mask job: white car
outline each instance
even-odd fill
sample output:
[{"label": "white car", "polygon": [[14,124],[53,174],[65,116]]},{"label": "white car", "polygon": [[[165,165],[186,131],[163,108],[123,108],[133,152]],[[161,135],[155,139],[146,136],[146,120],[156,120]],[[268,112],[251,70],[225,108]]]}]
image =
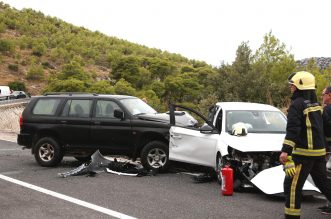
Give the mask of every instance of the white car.
[{"label": "white car", "polygon": [[[270,105],[254,103],[234,102],[220,102],[211,107],[209,111],[208,119],[196,111],[179,105],[170,105],[170,121],[172,125],[170,129],[169,154],[169,160],[195,164],[210,167],[215,169],[218,175],[218,180],[221,184],[220,169],[228,164],[234,171],[234,187],[239,188],[254,185],[266,194],[282,194],[285,174],[279,161],[279,157],[285,135],[286,125],[287,122],[286,117],[280,110]],[[175,119],[172,113],[176,109],[182,108],[194,116],[202,125],[188,126],[183,126],[175,125]],[[311,183],[307,180],[303,188],[304,194],[313,194],[320,191]]]},{"label": "white car", "polygon": [[11,96],[12,90],[8,87],[10,86],[0,86],[0,100],[9,100],[10,98],[10,94]]}]

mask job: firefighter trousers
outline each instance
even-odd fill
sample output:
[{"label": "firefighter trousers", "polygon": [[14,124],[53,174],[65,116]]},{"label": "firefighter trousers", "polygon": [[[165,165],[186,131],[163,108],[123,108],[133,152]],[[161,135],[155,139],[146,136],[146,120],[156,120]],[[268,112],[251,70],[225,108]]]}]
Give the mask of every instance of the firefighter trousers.
[{"label": "firefighter trousers", "polygon": [[327,178],[325,156],[319,157],[313,157],[293,156],[293,160],[295,164],[296,168],[296,174],[292,177],[286,176],[284,182],[285,206],[285,218],[300,218],[301,210],[302,189],[305,182],[309,174],[310,174],[315,184],[319,189],[323,195],[325,195],[328,200],[331,201],[331,180]]}]

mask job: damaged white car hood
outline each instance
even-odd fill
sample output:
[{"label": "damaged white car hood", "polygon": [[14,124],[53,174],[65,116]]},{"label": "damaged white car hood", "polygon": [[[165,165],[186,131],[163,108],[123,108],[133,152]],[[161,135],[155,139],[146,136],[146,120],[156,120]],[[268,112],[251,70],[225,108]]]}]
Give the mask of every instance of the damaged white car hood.
[{"label": "damaged white car hood", "polygon": [[[259,173],[252,179],[251,180],[252,183],[263,192],[268,195],[281,194],[284,192],[283,185],[284,180],[285,176],[282,165],[281,165],[267,169],[264,170]],[[303,188],[303,192],[315,192],[320,193],[320,190],[307,180],[306,181]]]},{"label": "damaged white car hood", "polygon": [[244,152],[254,152],[275,151],[281,151],[283,141],[284,141],[285,134],[270,134],[262,133],[264,134],[254,133],[249,133],[245,136],[236,136],[226,133],[222,136],[222,140],[224,144],[230,146],[235,149]]}]

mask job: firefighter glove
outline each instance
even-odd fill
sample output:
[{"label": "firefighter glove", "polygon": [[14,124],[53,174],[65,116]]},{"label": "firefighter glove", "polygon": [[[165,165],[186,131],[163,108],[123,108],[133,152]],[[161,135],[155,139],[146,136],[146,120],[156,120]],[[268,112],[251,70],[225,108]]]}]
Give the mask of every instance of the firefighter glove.
[{"label": "firefighter glove", "polygon": [[289,156],[288,155],[287,160],[284,165],[283,168],[285,172],[286,176],[294,177],[292,176],[294,176],[296,172],[295,165],[294,161],[293,161],[291,156]]}]

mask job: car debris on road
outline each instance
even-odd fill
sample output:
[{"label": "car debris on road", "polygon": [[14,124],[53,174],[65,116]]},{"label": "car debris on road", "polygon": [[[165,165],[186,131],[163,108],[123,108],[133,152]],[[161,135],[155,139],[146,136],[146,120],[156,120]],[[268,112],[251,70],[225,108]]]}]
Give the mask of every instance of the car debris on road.
[{"label": "car debris on road", "polygon": [[95,174],[105,172],[119,175],[134,176],[139,176],[156,175],[155,171],[148,171],[144,169],[142,165],[136,162],[125,162],[119,161],[115,158],[112,160],[106,158],[101,154],[99,150],[98,150],[91,155],[91,161],[82,164],[78,167],[74,169],[67,172],[62,173],[58,173],[58,175],[64,178],[71,176],[77,176],[81,175],[94,176]]}]

